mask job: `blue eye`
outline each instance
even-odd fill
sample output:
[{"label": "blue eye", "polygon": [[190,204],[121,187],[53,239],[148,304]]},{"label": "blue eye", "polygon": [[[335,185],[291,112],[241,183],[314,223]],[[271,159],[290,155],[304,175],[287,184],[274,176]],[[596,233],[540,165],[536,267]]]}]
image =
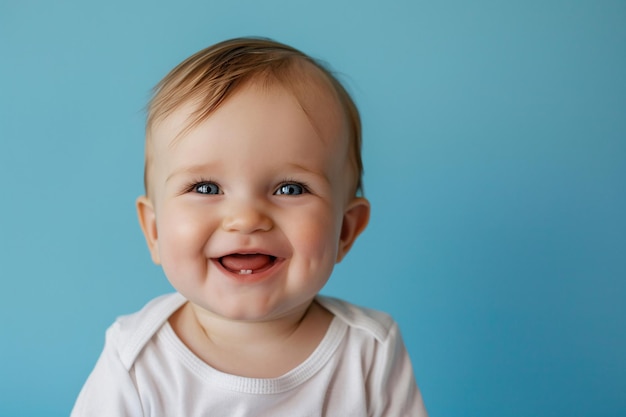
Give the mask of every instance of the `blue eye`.
[{"label": "blue eye", "polygon": [[198,184],[193,187],[193,190],[197,193],[202,194],[213,195],[220,194],[220,190],[218,185],[214,183],[210,182],[204,182]]},{"label": "blue eye", "polygon": [[275,193],[277,195],[300,195],[304,193],[305,192],[305,188],[301,185],[296,183],[288,183],[281,185]]}]

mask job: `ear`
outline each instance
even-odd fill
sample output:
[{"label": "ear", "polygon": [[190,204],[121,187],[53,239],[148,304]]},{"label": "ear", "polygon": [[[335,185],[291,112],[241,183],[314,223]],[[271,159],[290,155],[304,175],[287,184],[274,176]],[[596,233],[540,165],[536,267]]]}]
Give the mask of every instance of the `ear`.
[{"label": "ear", "polygon": [[160,264],[160,259],[158,245],[158,236],[155,211],[152,203],[148,197],[144,196],[140,196],[136,201],[136,205],[139,223],[145,237],[152,259],[155,264]]},{"label": "ear", "polygon": [[370,203],[364,198],[356,197],[348,205],[344,213],[337,258],[336,262],[340,262],[346,255],[357,238],[368,224],[370,215]]}]

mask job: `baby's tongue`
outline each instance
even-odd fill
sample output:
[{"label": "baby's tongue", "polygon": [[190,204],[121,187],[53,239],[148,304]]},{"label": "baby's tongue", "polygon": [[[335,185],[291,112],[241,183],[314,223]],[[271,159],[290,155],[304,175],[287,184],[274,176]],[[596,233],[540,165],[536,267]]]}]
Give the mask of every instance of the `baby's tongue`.
[{"label": "baby's tongue", "polygon": [[270,256],[261,254],[234,254],[222,257],[220,260],[223,266],[227,269],[234,271],[250,270],[252,271],[267,267],[271,262]]}]

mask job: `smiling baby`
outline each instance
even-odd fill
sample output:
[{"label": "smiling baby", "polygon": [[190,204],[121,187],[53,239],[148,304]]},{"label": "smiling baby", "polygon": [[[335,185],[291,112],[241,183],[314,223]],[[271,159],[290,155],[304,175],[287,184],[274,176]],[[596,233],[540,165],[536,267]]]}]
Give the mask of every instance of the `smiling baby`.
[{"label": "smiling baby", "polygon": [[388,315],[317,294],[368,223],[370,206],[362,196],[361,128],[358,111],[346,90],[322,65],[294,48],[267,39],[243,38],[222,42],[201,51],[181,63],[158,84],[148,110],[145,169],[145,195],[137,199],[138,217],[153,261],[161,266],[176,292],[151,301],[140,312],[119,318],[107,331],[105,348],[76,401],[72,416],[291,416],[427,416],[397,324]]}]

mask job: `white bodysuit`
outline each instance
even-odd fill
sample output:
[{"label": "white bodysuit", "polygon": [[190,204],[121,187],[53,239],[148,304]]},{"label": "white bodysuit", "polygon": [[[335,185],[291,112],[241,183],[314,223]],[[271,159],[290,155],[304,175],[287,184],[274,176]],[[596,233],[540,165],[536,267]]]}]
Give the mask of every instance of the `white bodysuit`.
[{"label": "white bodysuit", "polygon": [[192,417],[200,416],[257,417],[365,416],[416,417],[427,416],[413,373],[411,364],[396,323],[387,314],[358,307],[337,299],[319,296],[316,300],[335,316],[323,340],[307,360],[281,377],[268,379],[241,377],[220,372],[199,359],[178,339],[167,319],[187,301],[179,294],[170,294],[153,300],[137,313],[119,318],[107,331],[105,347],[94,369],[82,389],[72,412],[72,417],[111,416]]}]

